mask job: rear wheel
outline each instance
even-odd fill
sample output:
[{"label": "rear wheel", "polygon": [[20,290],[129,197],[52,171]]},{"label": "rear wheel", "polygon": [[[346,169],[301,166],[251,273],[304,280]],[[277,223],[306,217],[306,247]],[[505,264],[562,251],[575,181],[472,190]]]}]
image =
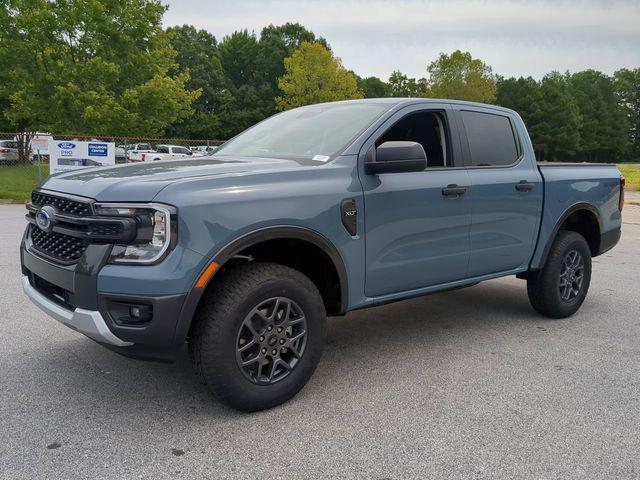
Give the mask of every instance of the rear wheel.
[{"label": "rear wheel", "polygon": [[315,285],[304,274],[285,266],[266,263],[249,263],[229,270],[207,295],[197,313],[189,347],[191,356],[196,368],[216,397],[234,408],[245,411],[261,410],[283,403],[295,395],[311,377],[320,359],[324,342],[326,317],[323,301]]},{"label": "rear wheel", "polygon": [[591,253],[587,242],[580,234],[570,231],[561,231],[555,240],[542,270],[530,276],[527,281],[527,289],[530,302],[534,309],[541,314],[554,318],[563,318],[572,315],[579,309],[587,294],[590,282],[591,272]]}]

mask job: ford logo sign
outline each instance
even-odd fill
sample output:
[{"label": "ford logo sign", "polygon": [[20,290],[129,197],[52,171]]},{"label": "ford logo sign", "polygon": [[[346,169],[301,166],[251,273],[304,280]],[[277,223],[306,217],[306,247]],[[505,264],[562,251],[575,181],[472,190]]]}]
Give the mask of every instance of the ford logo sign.
[{"label": "ford logo sign", "polygon": [[50,232],[53,228],[55,221],[56,210],[51,206],[45,206],[36,212],[35,217],[35,222],[39,229],[45,232]]},{"label": "ford logo sign", "polygon": [[61,149],[73,149],[77,146],[73,143],[69,142],[61,142],[63,143],[59,143],[58,146]]}]

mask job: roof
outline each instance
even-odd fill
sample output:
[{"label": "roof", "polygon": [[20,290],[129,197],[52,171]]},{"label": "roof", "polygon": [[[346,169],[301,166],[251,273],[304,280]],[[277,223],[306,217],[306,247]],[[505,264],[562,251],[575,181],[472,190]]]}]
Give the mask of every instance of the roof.
[{"label": "roof", "polygon": [[391,104],[395,106],[399,106],[423,103],[425,104],[434,103],[445,103],[470,106],[471,107],[476,107],[489,108],[506,112],[515,113],[513,110],[503,107],[497,105],[475,102],[459,100],[416,97],[387,97],[383,98],[371,98],[348,100],[333,102],[325,102],[324,104],[338,103],[349,104],[363,103],[364,104],[381,104]]}]

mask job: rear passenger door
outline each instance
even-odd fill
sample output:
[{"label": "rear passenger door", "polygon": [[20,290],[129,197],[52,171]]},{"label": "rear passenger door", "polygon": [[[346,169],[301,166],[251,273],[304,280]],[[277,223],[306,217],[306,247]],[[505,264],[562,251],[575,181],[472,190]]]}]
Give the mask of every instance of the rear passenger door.
[{"label": "rear passenger door", "polygon": [[543,190],[542,180],[531,151],[524,151],[526,133],[516,117],[504,110],[477,107],[454,106],[462,137],[463,152],[470,182],[468,194],[471,206],[470,255],[467,276],[473,277],[527,267],[533,251],[542,208]]}]

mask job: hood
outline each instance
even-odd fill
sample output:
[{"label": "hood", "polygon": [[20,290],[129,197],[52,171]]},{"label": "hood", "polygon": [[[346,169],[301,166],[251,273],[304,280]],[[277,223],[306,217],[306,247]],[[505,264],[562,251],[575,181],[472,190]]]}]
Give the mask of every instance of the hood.
[{"label": "hood", "polygon": [[142,202],[150,201],[165,187],[174,182],[191,178],[212,176],[233,175],[281,170],[285,171],[301,167],[301,163],[291,160],[218,156],[211,156],[194,159],[145,162],[78,170],[56,174],[48,178],[39,188],[92,198],[99,201]]}]

